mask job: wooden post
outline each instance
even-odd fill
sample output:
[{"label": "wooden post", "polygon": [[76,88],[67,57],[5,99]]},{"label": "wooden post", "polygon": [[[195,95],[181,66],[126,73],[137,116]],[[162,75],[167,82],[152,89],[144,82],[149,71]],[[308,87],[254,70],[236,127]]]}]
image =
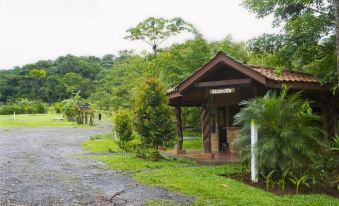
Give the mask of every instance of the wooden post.
[{"label": "wooden post", "polygon": [[85,123],[87,126],[88,122],[88,111],[85,111]]},{"label": "wooden post", "polygon": [[327,111],[328,111],[327,107],[323,106],[321,107],[322,119],[322,124],[325,131],[328,131],[328,123],[327,118],[328,116]]},{"label": "wooden post", "polygon": [[202,121],[203,135],[203,145],[204,153],[211,153],[211,139],[209,123],[209,112],[207,104],[204,104],[202,107],[202,117],[203,123]]},{"label": "wooden post", "polygon": [[176,125],[178,140],[176,146],[176,150],[182,150],[183,144],[183,131],[182,131],[183,129],[181,113],[181,107],[177,106],[175,107],[176,115]]},{"label": "wooden post", "polygon": [[256,150],[255,152],[257,142],[258,140],[258,129],[256,123],[254,119],[252,119],[251,122],[251,181],[253,182],[257,182],[258,180],[258,172],[256,156]]},{"label": "wooden post", "polygon": [[94,112],[92,111],[91,110],[90,115],[89,126],[94,126]]},{"label": "wooden post", "polygon": [[335,132],[336,116],[336,111],[335,106],[332,99],[329,103],[328,105],[327,118],[327,129],[328,137],[330,138],[334,138],[335,136]]}]

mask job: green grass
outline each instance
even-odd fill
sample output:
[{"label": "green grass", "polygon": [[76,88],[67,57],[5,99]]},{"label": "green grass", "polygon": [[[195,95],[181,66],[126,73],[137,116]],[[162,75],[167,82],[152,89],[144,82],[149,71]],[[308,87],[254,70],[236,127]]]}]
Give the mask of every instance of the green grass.
[{"label": "green grass", "polygon": [[[214,206],[235,205],[282,206],[286,205],[299,206],[335,206],[339,205],[339,200],[326,195],[297,195],[279,196],[250,186],[229,178],[225,178],[219,174],[239,172],[241,169],[240,165],[234,164],[231,165],[210,167],[206,166],[199,166],[194,163],[177,161],[172,160],[152,161],[140,159],[132,155],[112,154],[114,155],[91,155],[88,157],[97,159],[106,163],[113,169],[128,171],[132,173],[135,180],[144,184],[154,185],[166,188],[170,190],[194,196],[196,197],[196,201],[191,204],[198,205],[209,205]],[[84,148],[96,153],[104,152],[108,152],[108,148],[115,149],[116,152],[121,151],[114,141],[107,141],[112,138],[108,134],[104,135],[94,136],[83,144]],[[177,205],[173,201],[165,199],[152,199],[146,202],[149,205]]]},{"label": "green grass", "polygon": [[109,133],[109,134],[91,136],[89,140],[85,141],[82,145],[84,149],[88,150],[95,153],[106,153],[110,152],[112,153],[117,152],[121,152],[122,151],[114,141],[112,137],[112,134]]},{"label": "green grass", "polygon": [[26,127],[35,127],[54,126],[70,126],[74,125],[74,123],[65,121],[53,120],[55,118],[62,118],[62,114],[19,114],[21,115],[16,115],[16,120],[13,119],[13,115],[0,115],[0,128],[5,128]]},{"label": "green grass", "polygon": [[113,169],[117,169],[119,170],[126,171],[134,173],[142,171],[146,171],[155,169],[166,168],[172,168],[185,167],[191,165],[191,163],[180,162],[178,161],[167,159],[156,161],[147,160],[138,158],[133,155],[127,154],[129,155],[124,155],[118,154],[120,155],[110,155],[90,156],[93,158],[97,159],[106,163]]},{"label": "green grass", "polygon": [[184,138],[183,143],[183,149],[202,149],[202,135],[200,131],[188,130],[184,130],[183,133]]},{"label": "green grass", "polygon": [[209,205],[213,206],[234,205],[248,205],[269,206],[273,205],[280,206],[290,205],[297,206],[332,206],[339,205],[338,199],[324,195],[305,195],[279,196],[247,185],[239,182],[238,181],[220,176],[226,170],[229,174],[240,169],[237,165],[226,165],[228,166],[206,167],[176,168],[162,168],[158,170],[154,170],[142,171],[134,175],[134,178],[141,183],[160,186],[175,191],[179,191],[183,193],[196,196],[197,198],[193,205]]},{"label": "green grass", "polygon": [[[83,142],[82,147],[85,149],[97,154],[99,155],[90,155],[87,157],[97,159],[106,163],[113,169],[116,169],[126,171],[135,172],[143,170],[164,168],[165,167],[171,167],[186,166],[194,163],[189,162],[184,162],[176,161],[168,159],[164,159],[159,161],[154,161],[146,160],[138,158],[131,154],[121,154],[122,150],[118,146],[114,140],[112,139],[111,134],[103,134],[99,135],[91,136],[89,140]],[[100,153],[114,153],[111,155],[100,155]],[[118,153],[120,154],[113,154]]]}]

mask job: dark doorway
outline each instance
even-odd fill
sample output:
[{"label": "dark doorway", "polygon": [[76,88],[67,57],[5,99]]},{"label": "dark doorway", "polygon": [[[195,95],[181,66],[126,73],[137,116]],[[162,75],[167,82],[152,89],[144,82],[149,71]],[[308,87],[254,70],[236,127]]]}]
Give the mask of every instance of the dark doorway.
[{"label": "dark doorway", "polygon": [[226,108],[224,107],[220,108],[218,108],[218,124],[219,142],[219,151],[222,151],[227,143],[226,125]]}]

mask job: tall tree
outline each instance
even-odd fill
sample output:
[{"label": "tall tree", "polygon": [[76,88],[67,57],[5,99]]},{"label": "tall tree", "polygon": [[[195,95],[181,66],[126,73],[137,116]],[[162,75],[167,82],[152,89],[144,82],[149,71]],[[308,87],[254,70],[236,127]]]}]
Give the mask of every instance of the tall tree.
[{"label": "tall tree", "polygon": [[279,26],[283,29],[281,34],[266,34],[251,41],[250,48],[256,55],[259,48],[263,55],[265,59],[270,53],[275,58],[270,58],[270,62],[281,67],[305,71],[319,76],[325,82],[337,83],[336,72],[337,65],[336,60],[335,25],[334,4],[334,0],[285,0],[287,1],[273,0],[269,1],[263,0],[244,0],[244,4],[248,9],[256,14],[258,18],[262,18],[272,14],[274,15],[274,19],[273,26]]},{"label": "tall tree", "polygon": [[38,92],[40,89],[42,85],[42,79],[45,79],[47,74],[47,73],[46,69],[42,68],[35,68],[30,71],[28,77],[30,79],[31,85],[31,90],[32,98],[34,101],[37,96]]},{"label": "tall tree", "polygon": [[148,17],[145,21],[141,22],[135,27],[129,29],[126,31],[130,34],[124,38],[126,39],[133,40],[141,40],[145,42],[151,46],[154,53],[156,56],[158,47],[163,43],[169,38],[173,36],[177,35],[185,31],[190,32],[196,34],[198,33],[192,24],[188,23],[181,18],[177,17],[172,19],[157,18],[153,17]]},{"label": "tall tree", "polygon": [[335,13],[336,29],[336,46],[337,62],[337,69],[338,83],[339,85],[339,0],[334,0],[334,9]]}]

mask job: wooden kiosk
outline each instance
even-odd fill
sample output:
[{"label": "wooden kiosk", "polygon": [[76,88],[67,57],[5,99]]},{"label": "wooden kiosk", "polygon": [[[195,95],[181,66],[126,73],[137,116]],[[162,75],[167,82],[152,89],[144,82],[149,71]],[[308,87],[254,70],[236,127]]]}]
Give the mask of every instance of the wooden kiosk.
[{"label": "wooden kiosk", "polygon": [[308,74],[292,71],[284,70],[279,75],[275,73],[275,69],[247,65],[236,60],[219,51],[216,56],[175,87],[168,90],[169,105],[176,108],[177,126],[177,134],[179,138],[176,147],[177,153],[184,153],[182,146],[183,144],[181,107],[202,107],[202,114],[203,152],[206,158],[214,158],[214,153],[226,150],[226,154],[238,154],[238,148],[232,143],[241,129],[233,126],[233,116],[240,111],[239,101],[265,95],[268,90],[279,90],[283,84],[286,84],[290,92],[303,90],[303,97],[311,100],[314,111],[322,115],[323,119],[323,125],[327,132],[329,137],[333,137],[338,131],[337,125],[338,119],[339,98],[338,95],[333,95],[330,90],[330,85],[322,85],[316,77]]}]

